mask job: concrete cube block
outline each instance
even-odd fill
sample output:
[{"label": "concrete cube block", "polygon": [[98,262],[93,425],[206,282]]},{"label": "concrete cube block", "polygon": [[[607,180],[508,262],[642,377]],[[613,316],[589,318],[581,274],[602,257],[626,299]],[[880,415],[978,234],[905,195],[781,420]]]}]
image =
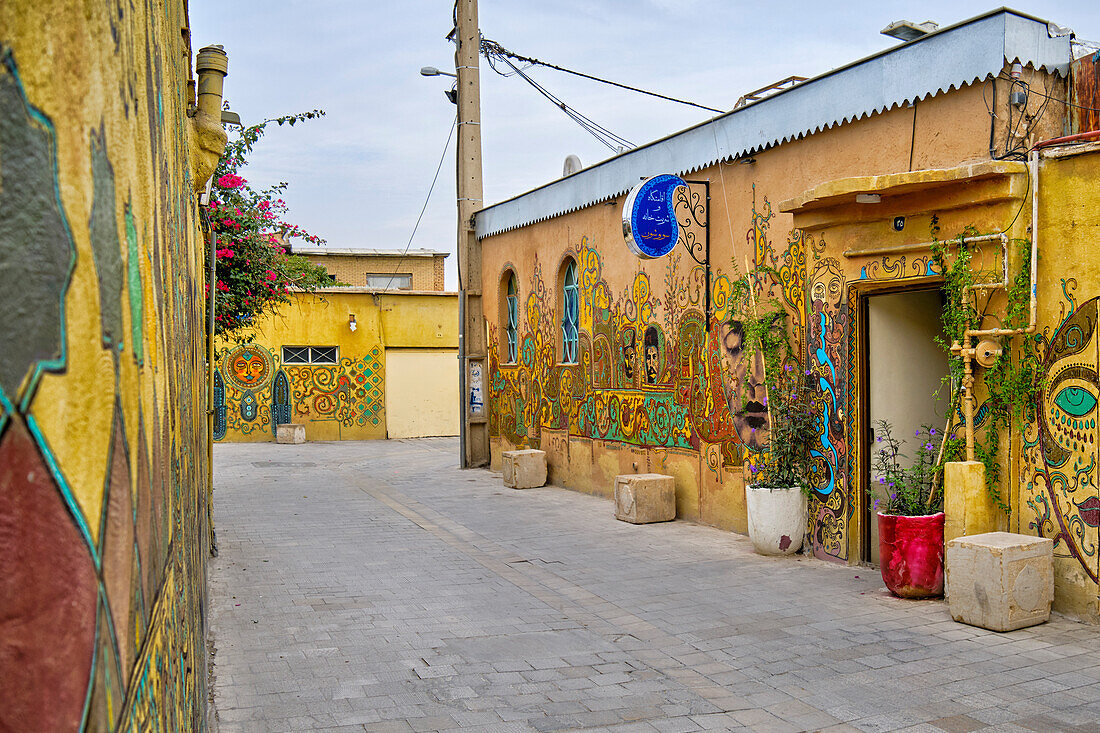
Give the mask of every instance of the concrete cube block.
[{"label": "concrete cube block", "polygon": [[276,425],[276,443],[283,444],[301,444],[306,442],[305,428],[303,424],[287,423]]},{"label": "concrete cube block", "polygon": [[947,592],[951,615],[957,621],[995,631],[1008,631],[1046,622],[1049,618],[1054,589],[1053,562],[1053,540],[1003,532],[990,532],[956,538],[947,542],[945,564]]},{"label": "concrete cube block", "polygon": [[505,486],[516,489],[523,489],[540,487],[545,485],[547,477],[547,468],[546,453],[540,450],[532,449],[508,451],[502,452],[503,481]]},{"label": "concrete cube block", "polygon": [[645,474],[626,474],[616,476],[614,489],[615,507],[615,517],[620,520],[636,524],[669,521],[676,519],[676,511],[674,477],[666,475],[647,473]]}]

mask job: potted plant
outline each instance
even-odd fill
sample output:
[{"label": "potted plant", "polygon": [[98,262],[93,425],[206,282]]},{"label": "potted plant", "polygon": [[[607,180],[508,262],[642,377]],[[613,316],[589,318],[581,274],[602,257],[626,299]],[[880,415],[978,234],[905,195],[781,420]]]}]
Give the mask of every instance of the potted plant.
[{"label": "potted plant", "polygon": [[944,514],[942,510],[943,493],[938,490],[937,475],[941,467],[935,453],[937,440],[943,441],[935,428],[925,425],[914,433],[918,443],[911,464],[903,467],[902,462],[907,458],[901,451],[901,442],[894,436],[889,421],[877,420],[876,453],[874,459],[874,479],[869,493],[874,496],[874,506],[878,511],[880,570],[884,583],[893,594],[907,598],[926,598],[943,596],[944,586]]},{"label": "potted plant", "polygon": [[749,535],[755,551],[765,555],[792,554],[802,547],[806,526],[807,502],[811,461],[809,448],[816,432],[810,392],[806,388],[799,369],[788,362],[780,371],[778,379],[767,379],[768,389],[767,405],[770,425],[769,443],[756,462],[750,466],[750,483],[745,487]]}]

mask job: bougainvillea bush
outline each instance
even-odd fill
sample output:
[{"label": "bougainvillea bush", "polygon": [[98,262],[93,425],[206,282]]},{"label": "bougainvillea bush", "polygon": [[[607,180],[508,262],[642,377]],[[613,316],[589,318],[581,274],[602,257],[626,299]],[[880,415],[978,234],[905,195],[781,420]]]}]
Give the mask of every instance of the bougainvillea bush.
[{"label": "bougainvillea bush", "polygon": [[324,240],[287,221],[287,205],[281,197],[287,185],[284,181],[264,189],[254,189],[239,173],[247,163],[247,158],[269,124],[290,125],[324,115],[323,111],[315,111],[270,119],[243,129],[227,146],[213,178],[208,209],[209,223],[216,238],[214,291],[215,301],[215,333],[222,337],[244,338],[249,328],[261,314],[277,311],[280,306],[288,302],[291,287],[308,291],[334,284],[325,269],[287,251],[285,243],[292,238],[320,245]]}]

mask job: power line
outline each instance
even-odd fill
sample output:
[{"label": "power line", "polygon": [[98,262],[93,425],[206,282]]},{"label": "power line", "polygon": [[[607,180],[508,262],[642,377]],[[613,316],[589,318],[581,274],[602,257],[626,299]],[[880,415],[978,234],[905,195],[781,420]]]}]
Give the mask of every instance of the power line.
[{"label": "power line", "polygon": [[[518,75],[580,126],[613,152],[620,152],[622,148],[631,148],[635,147],[633,143],[603,127],[563,101],[533,79],[511,61],[507,56],[491,55],[487,54],[486,58],[490,66],[495,72],[504,76]],[[512,74],[503,73],[495,64],[499,60],[506,64],[513,70]]]},{"label": "power line", "polygon": [[657,93],[576,71],[553,64],[517,54],[505,48],[495,41],[483,38],[481,44],[481,51],[488,58],[495,56],[503,58],[507,57],[525,63],[541,66],[631,91],[721,114],[725,111],[692,102]]},{"label": "power line", "polygon": [[410,235],[409,239],[394,270],[386,284],[385,290],[388,291],[393,280],[401,266],[403,259],[407,254],[419,225],[423,217],[435,186],[447,153],[449,150],[449,145],[457,124],[457,115],[452,124],[431,184],[427,193],[424,203]]}]

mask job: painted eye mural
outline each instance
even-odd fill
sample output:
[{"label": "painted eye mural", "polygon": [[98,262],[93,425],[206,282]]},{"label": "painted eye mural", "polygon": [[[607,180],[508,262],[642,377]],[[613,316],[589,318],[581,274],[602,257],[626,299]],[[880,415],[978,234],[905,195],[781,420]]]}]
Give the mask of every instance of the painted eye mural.
[{"label": "painted eye mural", "polygon": [[[1058,393],[1054,400],[1055,405],[1072,417],[1082,417],[1093,411],[1097,403],[1097,398],[1091,394],[1083,387],[1071,386],[1063,389]],[[1095,427],[1093,422],[1089,427]]]},{"label": "painted eye mural", "polygon": [[1100,525],[1100,491],[1097,484],[1097,471],[1100,464],[1096,411],[1100,390],[1098,386],[1098,353],[1097,330],[1098,298],[1085,302],[1068,316],[1051,338],[1043,366],[1050,381],[1041,398],[1042,418],[1039,422],[1038,450],[1041,457],[1034,479],[1035,496],[1027,502],[1037,514],[1031,524],[1041,535],[1055,539],[1055,559],[1079,564],[1093,582],[1097,582],[1100,545],[1097,529]]}]

